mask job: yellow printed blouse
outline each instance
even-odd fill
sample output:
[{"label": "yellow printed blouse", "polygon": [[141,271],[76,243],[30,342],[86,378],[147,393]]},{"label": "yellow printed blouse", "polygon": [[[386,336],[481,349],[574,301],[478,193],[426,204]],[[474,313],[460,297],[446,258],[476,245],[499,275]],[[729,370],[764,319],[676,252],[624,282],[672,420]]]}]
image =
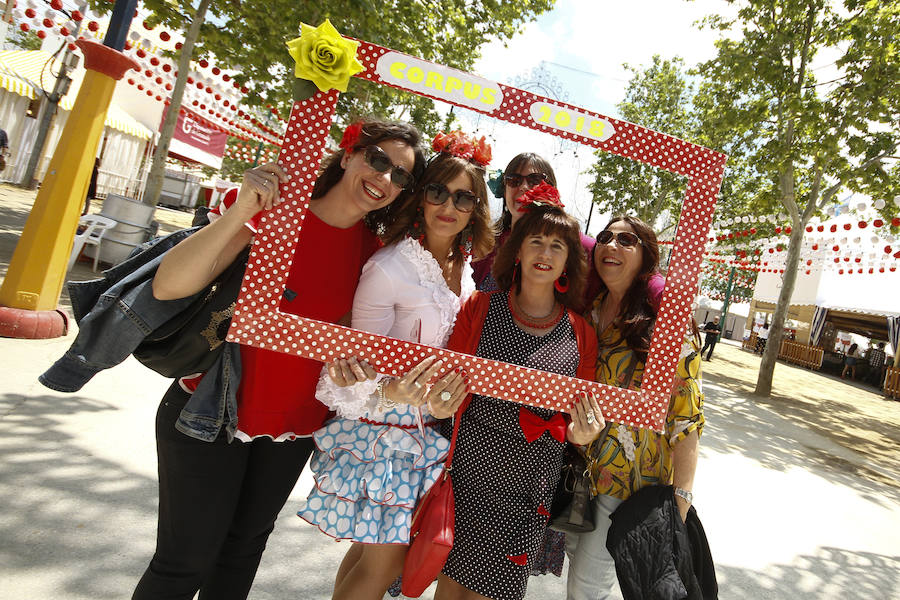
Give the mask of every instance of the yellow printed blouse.
[{"label": "yellow printed blouse", "polygon": [[[673,476],[672,448],[694,430],[701,434],[705,422],[703,412],[703,396],[700,375],[701,360],[698,343],[693,335],[687,335],[683,346],[676,373],[675,383],[663,434],[650,430],[613,423],[606,436],[592,443],[587,449],[588,463],[594,495],[610,495],[624,500],[644,486],[671,483]],[[633,360],[638,361],[614,322],[602,332],[597,331],[599,349],[596,376],[598,383],[639,390],[644,370],[644,363],[636,362],[631,386],[624,381]],[[587,317],[592,326],[597,329],[596,314],[603,296],[596,301]]]}]

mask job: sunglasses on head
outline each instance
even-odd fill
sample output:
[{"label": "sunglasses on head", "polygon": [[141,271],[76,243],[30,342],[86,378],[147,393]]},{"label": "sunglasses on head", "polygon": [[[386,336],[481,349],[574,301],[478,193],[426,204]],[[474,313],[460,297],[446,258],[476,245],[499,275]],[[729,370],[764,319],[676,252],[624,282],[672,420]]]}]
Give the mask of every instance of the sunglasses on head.
[{"label": "sunglasses on head", "polygon": [[504,175],[504,181],[507,186],[514,187],[519,187],[524,180],[532,187],[539,185],[541,182],[546,181],[547,177],[544,173],[534,172],[527,175],[514,174]]},{"label": "sunglasses on head", "polygon": [[382,174],[390,171],[390,178],[392,183],[399,188],[407,189],[413,186],[413,176],[406,170],[402,167],[393,164],[389,156],[378,146],[373,145],[366,148],[364,154],[364,158],[367,165],[377,172]]},{"label": "sunglasses on head", "polygon": [[442,205],[446,202],[448,198],[452,198],[453,204],[458,211],[465,212],[472,212],[478,201],[477,195],[467,190],[461,190],[451,193],[445,184],[434,182],[424,186],[425,200],[432,205]]},{"label": "sunglasses on head", "polygon": [[615,233],[610,230],[602,230],[597,236],[597,240],[600,244],[607,245],[615,238],[619,246],[624,247],[630,247],[642,244],[640,238],[635,234],[631,232],[621,232]]}]

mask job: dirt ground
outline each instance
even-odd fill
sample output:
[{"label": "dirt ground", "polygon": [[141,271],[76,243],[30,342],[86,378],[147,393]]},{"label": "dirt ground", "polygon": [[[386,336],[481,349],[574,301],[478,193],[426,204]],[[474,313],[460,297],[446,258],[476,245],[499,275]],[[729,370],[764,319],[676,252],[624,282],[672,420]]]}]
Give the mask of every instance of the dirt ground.
[{"label": "dirt ground", "polygon": [[828,461],[833,467],[836,460],[843,463],[841,467],[852,473],[900,487],[900,482],[886,474],[900,472],[900,402],[885,398],[874,387],[780,362],[776,365],[771,398],[752,397],[756,383],[761,357],[734,345],[721,343],[716,346],[712,362],[703,362],[703,380],[728,388],[736,394],[751,397],[757,402],[854,452],[867,456],[868,467],[858,466],[829,455],[820,456],[822,461]]}]

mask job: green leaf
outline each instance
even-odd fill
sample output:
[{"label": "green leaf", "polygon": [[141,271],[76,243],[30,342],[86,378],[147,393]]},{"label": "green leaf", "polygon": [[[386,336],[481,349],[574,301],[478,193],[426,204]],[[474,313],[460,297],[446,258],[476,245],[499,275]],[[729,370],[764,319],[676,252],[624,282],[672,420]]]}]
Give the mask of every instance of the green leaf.
[{"label": "green leaf", "polygon": [[294,102],[297,102],[309,99],[319,91],[316,85],[312,81],[295,77],[292,84],[292,98]]}]

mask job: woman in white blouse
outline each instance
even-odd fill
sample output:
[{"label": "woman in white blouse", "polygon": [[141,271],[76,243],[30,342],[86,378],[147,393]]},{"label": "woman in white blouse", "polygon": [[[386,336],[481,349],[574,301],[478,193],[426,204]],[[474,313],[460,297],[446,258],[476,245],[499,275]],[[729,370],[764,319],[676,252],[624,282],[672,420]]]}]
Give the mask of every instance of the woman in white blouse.
[{"label": "woman in white blouse", "polygon": [[[416,503],[439,477],[450,443],[435,430],[436,420],[422,404],[428,383],[439,365],[427,360],[399,379],[375,373],[371,368],[353,359],[335,362],[323,371],[316,397],[338,414],[314,435],[317,451],[310,463],[316,484],[299,516],[334,538],[353,540],[335,578],[333,598],[381,598],[401,572],[409,538],[410,523]],[[457,133],[437,136],[433,147],[440,152],[431,159],[421,181],[394,224],[382,235],[385,246],[365,264],[353,303],[352,328],[442,348],[446,344],[461,304],[474,290],[470,257],[487,255],[493,243],[484,170],[491,154],[488,146]],[[455,400],[465,393],[465,381],[454,373],[441,388]],[[354,385],[342,387],[335,384],[360,381]]]}]

